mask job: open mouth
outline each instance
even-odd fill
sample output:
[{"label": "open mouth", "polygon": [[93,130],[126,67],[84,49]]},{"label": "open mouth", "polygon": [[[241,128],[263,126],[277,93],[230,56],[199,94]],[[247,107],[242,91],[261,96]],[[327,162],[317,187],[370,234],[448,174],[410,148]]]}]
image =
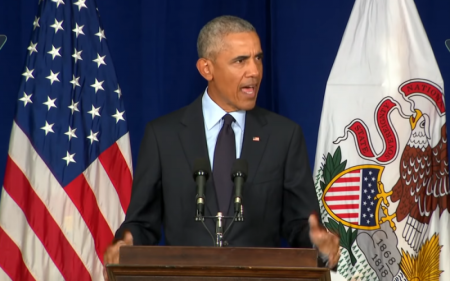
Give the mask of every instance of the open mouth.
[{"label": "open mouth", "polygon": [[241,87],[241,92],[242,92],[247,95],[252,96],[254,96],[256,92],[256,85],[249,85],[247,86]]}]

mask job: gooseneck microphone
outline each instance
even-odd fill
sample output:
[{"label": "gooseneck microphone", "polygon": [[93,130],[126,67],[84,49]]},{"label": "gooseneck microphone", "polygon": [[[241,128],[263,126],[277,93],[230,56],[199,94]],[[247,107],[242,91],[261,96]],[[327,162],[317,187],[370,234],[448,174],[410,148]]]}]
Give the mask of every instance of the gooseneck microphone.
[{"label": "gooseneck microphone", "polygon": [[205,200],[205,192],[206,182],[208,179],[210,172],[211,174],[209,163],[207,159],[203,158],[199,158],[194,161],[193,172],[193,176],[197,186],[196,202],[197,208],[197,213],[196,220],[200,220],[204,216]]},{"label": "gooseneck microphone", "polygon": [[0,48],[1,50],[3,46],[7,40],[7,37],[5,35],[1,35],[0,33]]},{"label": "gooseneck microphone", "polygon": [[234,163],[232,168],[232,172],[231,176],[234,183],[235,190],[234,197],[234,206],[235,214],[241,212],[242,200],[242,195],[243,187],[247,177],[248,171],[248,164],[246,160],[242,159],[236,159]]},{"label": "gooseneck microphone", "polygon": [[[235,188],[234,191],[234,205],[235,213],[233,217],[223,216],[222,212],[218,212],[216,216],[204,216],[205,206],[205,192],[206,182],[211,173],[211,169],[208,160],[204,158],[199,158],[194,161],[193,170],[193,177],[197,186],[197,191],[196,200],[197,212],[195,220],[201,222],[212,239],[214,246],[219,247],[223,247],[223,238],[235,221],[243,221],[243,213],[242,196],[243,186],[246,180],[248,171],[248,164],[246,160],[238,159],[234,162],[232,169],[231,178],[234,183]],[[214,237],[205,223],[204,219],[214,219],[216,223],[215,239]],[[224,223],[223,219],[234,219],[228,225],[225,231],[223,231]]]}]

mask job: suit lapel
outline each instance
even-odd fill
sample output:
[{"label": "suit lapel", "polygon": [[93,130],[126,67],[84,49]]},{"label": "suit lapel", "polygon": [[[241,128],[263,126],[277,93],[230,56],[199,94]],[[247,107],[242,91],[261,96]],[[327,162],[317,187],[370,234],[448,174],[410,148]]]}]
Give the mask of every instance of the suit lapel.
[{"label": "suit lapel", "polygon": [[[182,146],[187,160],[192,170],[194,161],[198,158],[203,158],[207,159],[209,164],[209,158],[207,145],[202,107],[202,95],[191,104],[187,108],[180,122],[184,125],[184,127],[179,134]],[[218,211],[218,204],[211,174],[210,173],[205,191],[206,201],[206,210],[205,215],[216,215]],[[194,204],[194,198],[192,198],[192,204]],[[207,223],[209,224],[211,227],[211,223]],[[214,230],[214,225],[212,227]]]}]

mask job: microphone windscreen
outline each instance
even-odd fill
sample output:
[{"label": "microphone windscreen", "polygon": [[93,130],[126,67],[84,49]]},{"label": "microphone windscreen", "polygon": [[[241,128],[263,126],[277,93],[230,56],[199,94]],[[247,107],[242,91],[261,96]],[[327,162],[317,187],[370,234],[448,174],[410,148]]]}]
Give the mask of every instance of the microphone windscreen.
[{"label": "microphone windscreen", "polygon": [[205,173],[206,173],[207,176],[210,172],[210,168],[208,160],[205,158],[199,158],[194,161],[193,170],[194,175],[201,171]]},{"label": "microphone windscreen", "polygon": [[241,173],[246,177],[248,173],[248,162],[244,159],[236,159],[233,165],[232,170],[232,171],[233,178],[236,173]]}]

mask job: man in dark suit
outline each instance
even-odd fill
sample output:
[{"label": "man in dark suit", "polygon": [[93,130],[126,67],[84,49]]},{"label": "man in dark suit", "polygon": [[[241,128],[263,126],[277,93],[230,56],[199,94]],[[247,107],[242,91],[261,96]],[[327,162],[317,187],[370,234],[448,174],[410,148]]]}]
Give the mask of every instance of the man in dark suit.
[{"label": "man in dark suit", "polygon": [[[231,159],[242,158],[248,162],[248,177],[243,190],[244,222],[235,222],[223,239],[227,246],[278,247],[282,236],[294,247],[311,247],[314,243],[329,259],[329,265],[334,267],[339,257],[339,239],[320,226],[317,216],[310,214],[320,212],[309,165],[304,138],[300,127],[286,118],[255,106],[263,71],[263,56],[258,35],[251,24],[239,18],[228,16],[213,19],[201,30],[197,45],[199,56],[196,68],[209,83],[205,93],[188,106],[148,123],[141,146],[133,183],[132,196],[125,220],[116,233],[116,240],[105,253],[105,263],[117,262],[118,249],[122,245],[155,245],[160,241],[162,224],[167,245],[213,246],[214,242],[202,224],[194,220],[196,212],[196,185],[193,179],[193,162],[199,158],[208,159],[212,172],[206,187],[206,215],[213,216],[219,211],[231,217],[234,213],[231,200],[231,164],[227,155],[233,154]],[[205,220],[210,232],[214,232],[214,221]],[[219,174],[224,174],[228,181],[219,178]]]}]

